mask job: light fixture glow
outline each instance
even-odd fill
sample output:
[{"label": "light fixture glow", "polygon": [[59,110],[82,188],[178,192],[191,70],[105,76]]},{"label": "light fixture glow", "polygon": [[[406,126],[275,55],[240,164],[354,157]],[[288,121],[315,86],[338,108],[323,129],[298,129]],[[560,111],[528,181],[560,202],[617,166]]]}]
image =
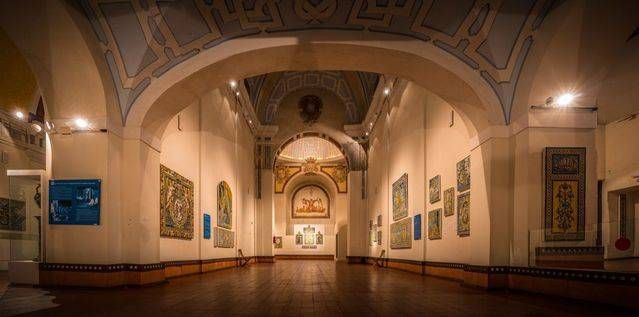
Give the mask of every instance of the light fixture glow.
[{"label": "light fixture glow", "polygon": [[32,126],[32,128],[36,133],[40,133],[42,131],[42,127],[40,125],[36,123],[32,123],[31,128]]},{"label": "light fixture glow", "polygon": [[24,119],[24,113],[20,111],[16,111],[15,114],[16,117],[21,120]]},{"label": "light fixture glow", "polygon": [[86,119],[82,118],[76,118],[74,121],[75,125],[80,129],[84,129],[88,127],[89,126],[89,122]]},{"label": "light fixture glow", "polygon": [[388,96],[390,93],[390,88],[385,88],[383,91],[384,95]]},{"label": "light fixture glow", "polygon": [[574,101],[575,97],[575,95],[571,93],[565,93],[557,97],[556,101],[556,105],[562,107],[568,106],[570,104]]},{"label": "light fixture glow", "polygon": [[240,96],[240,92],[239,91],[234,94],[239,97]]},{"label": "light fixture glow", "polygon": [[229,83],[230,87],[234,89],[237,87],[237,82],[235,80],[231,80]]}]

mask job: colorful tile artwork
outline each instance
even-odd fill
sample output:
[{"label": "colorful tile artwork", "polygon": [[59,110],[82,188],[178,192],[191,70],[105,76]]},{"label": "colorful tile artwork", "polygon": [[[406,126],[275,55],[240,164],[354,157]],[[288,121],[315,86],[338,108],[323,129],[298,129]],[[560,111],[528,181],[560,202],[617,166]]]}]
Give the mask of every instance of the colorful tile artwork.
[{"label": "colorful tile artwork", "polygon": [[471,180],[470,169],[470,155],[457,163],[456,173],[457,181],[457,191],[460,193],[470,189]]},{"label": "colorful tile artwork", "polygon": [[544,149],[545,201],[544,221],[545,225],[545,241],[581,241],[585,239],[585,194],[586,178],[585,174],[586,162],[586,148],[561,148],[549,147]]},{"label": "colorful tile artwork", "polygon": [[431,204],[440,201],[441,197],[441,177],[442,176],[438,175],[429,180],[429,201]]},{"label": "colorful tile artwork", "polygon": [[457,232],[458,236],[470,236],[470,192],[466,192],[457,196]]},{"label": "colorful tile artwork", "polygon": [[391,249],[402,249],[411,248],[412,244],[412,217],[409,217],[394,223],[390,224],[391,238],[390,245]]},{"label": "colorful tile artwork", "polygon": [[442,215],[441,217],[442,209],[440,208],[428,212],[428,240],[442,239]]},{"label": "colorful tile artwork", "polygon": [[223,228],[228,229],[232,229],[232,201],[233,201],[231,189],[227,182],[223,181],[218,184],[217,191],[217,205],[218,209],[217,218],[217,226]]},{"label": "colorful tile artwork", "polygon": [[454,187],[450,187],[444,191],[444,216],[451,216],[454,214],[455,194],[455,189]]},{"label": "colorful tile artwork", "polygon": [[160,236],[163,237],[190,240],[194,238],[194,183],[176,172],[161,164],[160,169]]},{"label": "colorful tile artwork", "polygon": [[408,176],[405,172],[398,180],[393,183],[392,188],[392,204],[393,208],[392,212],[394,221],[401,219],[408,216]]},{"label": "colorful tile artwork", "polygon": [[214,227],[214,246],[220,248],[233,248],[234,246],[234,232],[229,230],[223,229],[218,227]]}]

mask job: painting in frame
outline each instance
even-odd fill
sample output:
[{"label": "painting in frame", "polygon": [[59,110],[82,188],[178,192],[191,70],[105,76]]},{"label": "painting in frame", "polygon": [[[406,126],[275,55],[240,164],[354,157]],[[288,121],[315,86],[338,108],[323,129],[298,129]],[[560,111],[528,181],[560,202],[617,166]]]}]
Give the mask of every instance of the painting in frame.
[{"label": "painting in frame", "polygon": [[408,176],[405,172],[401,177],[392,184],[392,208],[393,220],[396,221],[408,216]]},{"label": "painting in frame", "polygon": [[411,248],[412,244],[412,217],[409,217],[391,224],[390,227],[391,236],[390,247],[392,249],[407,249]]},{"label": "painting in frame", "polygon": [[383,215],[379,214],[377,216],[377,227],[381,227],[382,225],[382,216]]},{"label": "painting in frame", "polygon": [[441,177],[442,176],[438,175],[429,180],[429,202],[432,204],[437,202],[441,200]]},{"label": "painting in frame", "polygon": [[283,240],[281,236],[275,236],[273,240],[274,240],[274,247],[275,249],[279,249],[283,248]]},{"label": "painting in frame", "polygon": [[470,189],[471,182],[470,165],[470,156],[467,157],[458,162],[456,167],[457,189],[460,193]]},{"label": "painting in frame", "polygon": [[455,193],[455,189],[454,187],[450,187],[444,191],[444,216],[448,217],[454,215]]},{"label": "painting in frame", "polygon": [[544,151],[544,227],[544,237],[546,241],[583,241],[585,237],[585,206],[586,184],[586,147],[546,147]]},{"label": "painting in frame", "polygon": [[330,218],[330,203],[329,196],[325,189],[316,185],[306,185],[297,189],[294,193],[292,199],[292,218],[297,219],[304,218],[308,219],[313,218]]},{"label": "painting in frame", "polygon": [[162,237],[187,240],[193,239],[194,235],[194,187],[193,182],[167,167],[161,164],[160,169],[160,236]]},{"label": "painting in frame", "polygon": [[443,209],[439,208],[428,212],[428,239],[433,240],[442,239],[442,210]]},{"label": "painting in frame", "polygon": [[377,231],[377,243],[378,245],[382,245],[382,231],[380,230],[381,231]]},{"label": "painting in frame", "polygon": [[457,232],[458,236],[470,236],[470,192],[466,192],[457,196]]},{"label": "painting in frame", "polygon": [[232,203],[233,201],[231,188],[226,181],[222,181],[218,184],[217,191],[217,206],[218,210],[217,217],[217,226],[223,228],[228,229],[232,229]]},{"label": "painting in frame", "polygon": [[234,248],[234,232],[232,231],[217,227],[214,227],[214,247],[221,248]]}]

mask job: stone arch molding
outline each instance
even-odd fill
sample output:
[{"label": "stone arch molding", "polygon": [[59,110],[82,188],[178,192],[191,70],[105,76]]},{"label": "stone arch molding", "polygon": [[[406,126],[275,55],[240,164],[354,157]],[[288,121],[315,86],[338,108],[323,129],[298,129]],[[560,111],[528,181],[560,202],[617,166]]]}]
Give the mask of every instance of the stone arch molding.
[{"label": "stone arch molding", "polygon": [[99,42],[114,82],[123,121],[130,126],[132,109],[143,99],[142,95],[160,79],[166,77],[180,65],[233,39],[280,36],[285,37],[297,32],[306,32],[321,38],[320,33],[336,29],[355,40],[364,37],[379,41],[391,35],[398,46],[414,41],[429,44],[445,56],[440,59],[460,64],[451,68],[466,76],[476,77],[490,94],[485,100],[496,104],[501,112],[500,124],[509,123],[513,97],[519,75],[535,37],[535,32],[553,6],[554,0],[517,0],[397,1],[385,3],[361,0],[234,1],[159,1],[137,0],[117,2],[105,0],[80,0],[81,7]]}]

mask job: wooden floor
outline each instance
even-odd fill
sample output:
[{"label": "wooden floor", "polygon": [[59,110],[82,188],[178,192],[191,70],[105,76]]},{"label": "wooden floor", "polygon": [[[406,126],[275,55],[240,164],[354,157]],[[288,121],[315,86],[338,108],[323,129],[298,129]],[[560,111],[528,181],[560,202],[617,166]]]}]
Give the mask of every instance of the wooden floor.
[{"label": "wooden floor", "polygon": [[500,291],[487,291],[461,286],[456,282],[388,269],[379,269],[365,265],[350,265],[331,261],[293,260],[283,260],[272,264],[258,264],[199,275],[176,278],[165,284],[141,288],[124,288],[103,290],[70,288],[56,289],[46,289],[10,287],[0,301],[0,316],[23,314],[27,316],[214,316],[261,316],[265,315],[278,316],[580,316],[632,316],[630,312],[611,307],[529,294]]}]

